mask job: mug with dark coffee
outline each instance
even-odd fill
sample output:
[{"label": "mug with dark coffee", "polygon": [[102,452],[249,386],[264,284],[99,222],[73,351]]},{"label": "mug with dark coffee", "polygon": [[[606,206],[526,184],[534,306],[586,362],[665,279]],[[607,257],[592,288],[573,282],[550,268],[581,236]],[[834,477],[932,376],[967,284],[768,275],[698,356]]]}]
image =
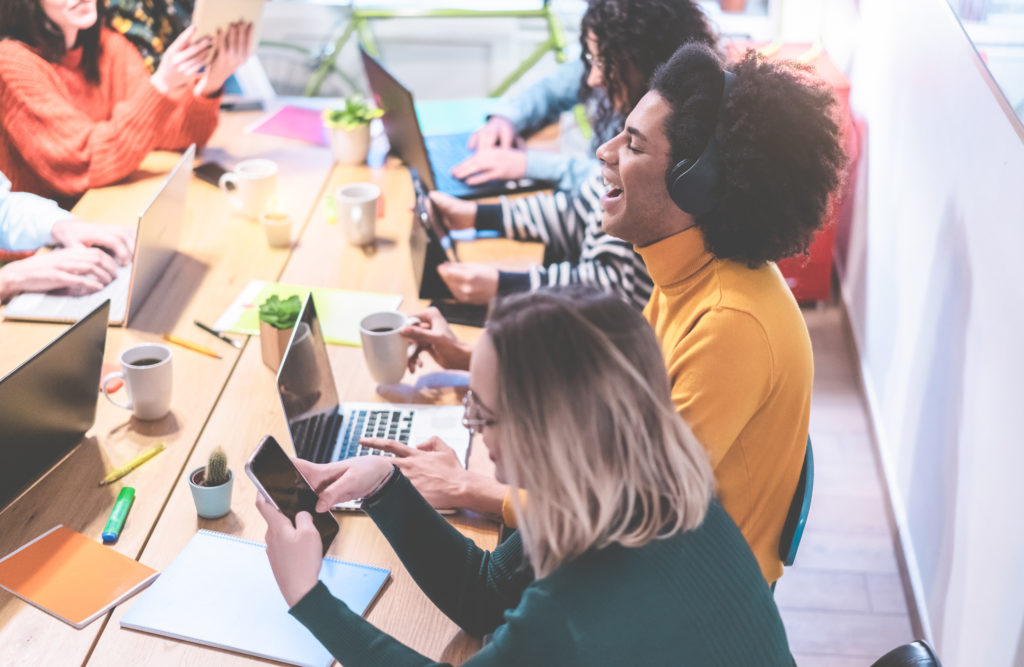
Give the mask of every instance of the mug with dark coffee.
[{"label": "mug with dark coffee", "polygon": [[[102,379],[101,386],[105,396],[112,403],[120,407],[131,411],[136,418],[142,420],[155,420],[163,418],[170,412],[172,383],[172,350],[165,345],[154,343],[145,343],[128,348],[120,356],[121,372],[110,373]],[[114,399],[107,389],[108,383],[117,378],[123,378],[129,401],[124,403]]]},{"label": "mug with dark coffee", "polygon": [[404,375],[407,363],[408,341],[401,336],[399,332],[403,327],[417,320],[395,311],[384,311],[369,315],[363,318],[360,324],[360,332],[364,356],[371,375],[378,383],[385,385],[398,383]]}]

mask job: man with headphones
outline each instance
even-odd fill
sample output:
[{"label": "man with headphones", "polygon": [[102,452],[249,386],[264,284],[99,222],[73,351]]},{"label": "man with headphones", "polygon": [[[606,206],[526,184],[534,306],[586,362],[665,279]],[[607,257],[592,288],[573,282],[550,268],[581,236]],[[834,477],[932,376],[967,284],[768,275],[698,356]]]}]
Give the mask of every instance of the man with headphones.
[{"label": "man with headphones", "polygon": [[[607,189],[602,198],[602,231],[634,244],[655,283],[645,314],[661,344],[672,386],[674,405],[711,456],[720,499],[748,541],[769,584],[782,576],[779,537],[804,459],[813,376],[813,360],[808,332],[797,304],[774,261],[805,251],[819,225],[845,162],[830,90],[787,65],[765,62],[753,51],[725,73],[717,56],[705,46],[692,43],[682,47],[654,74],[650,90],[629,114],[624,131],[598,149]],[[460,468],[456,456],[435,439],[419,450],[392,443],[374,443],[399,456],[397,464],[435,506],[459,506],[502,515],[508,524],[515,525],[506,490],[495,482]],[[468,368],[469,347],[457,340],[438,312],[432,309],[418,315],[420,323],[402,331],[419,346],[410,363],[424,350],[447,368]]]},{"label": "man with headphones", "polygon": [[767,581],[773,582],[783,573],[777,545],[805,456],[813,376],[813,360],[809,336],[797,303],[774,262],[805,250],[823,217],[830,193],[836,188],[844,161],[830,90],[812,83],[799,70],[763,61],[752,51],[728,73],[708,49],[693,44],[682,47],[653,77],[650,91],[631,112],[623,132],[597,150],[608,189],[602,199],[602,230],[635,245],[656,285],[644,313],[662,346],[672,386],[674,404],[709,453],[721,501],[748,540]]}]

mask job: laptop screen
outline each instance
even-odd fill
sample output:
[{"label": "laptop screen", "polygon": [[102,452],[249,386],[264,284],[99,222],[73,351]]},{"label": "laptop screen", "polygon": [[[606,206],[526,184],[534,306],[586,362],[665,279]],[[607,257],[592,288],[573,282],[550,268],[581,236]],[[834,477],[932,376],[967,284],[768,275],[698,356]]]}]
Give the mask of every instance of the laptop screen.
[{"label": "laptop screen", "polygon": [[30,359],[0,381],[0,508],[5,506],[55,465],[79,443],[86,432],[94,424],[110,304],[108,299]]},{"label": "laptop screen", "polygon": [[382,120],[392,152],[398,156],[405,164],[418,170],[428,192],[437,189],[434,176],[427,152],[423,136],[419,125],[411,92],[400,83],[377,61],[360,48],[360,52],[369,84],[374,96],[374,102],[384,113]]},{"label": "laptop screen", "polygon": [[305,454],[297,449],[305,444],[294,437],[302,422],[331,415],[337,411],[340,405],[322,332],[311,294],[307,296],[277,375],[277,386],[297,455],[301,457]]}]

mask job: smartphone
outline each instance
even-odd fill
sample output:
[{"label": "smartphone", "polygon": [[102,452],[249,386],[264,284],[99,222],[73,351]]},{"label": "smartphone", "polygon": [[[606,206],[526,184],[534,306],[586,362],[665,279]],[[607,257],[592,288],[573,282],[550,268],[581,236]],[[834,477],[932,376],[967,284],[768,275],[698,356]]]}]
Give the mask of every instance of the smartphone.
[{"label": "smartphone", "polygon": [[218,187],[221,176],[227,172],[226,168],[215,162],[206,162],[195,168],[193,172],[195,176],[204,181]]},{"label": "smartphone", "polygon": [[313,522],[321,537],[324,556],[339,531],[338,523],[329,511],[321,513],[315,509],[318,498],[317,494],[278,443],[272,436],[265,436],[254,451],[244,466],[247,473],[263,496],[294,523],[296,515],[302,511],[308,512],[313,518]]}]

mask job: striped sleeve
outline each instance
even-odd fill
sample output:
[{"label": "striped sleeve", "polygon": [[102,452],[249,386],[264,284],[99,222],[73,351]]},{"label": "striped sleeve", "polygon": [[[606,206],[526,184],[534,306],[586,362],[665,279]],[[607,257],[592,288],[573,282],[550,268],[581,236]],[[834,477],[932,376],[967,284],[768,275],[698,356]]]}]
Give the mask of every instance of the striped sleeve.
[{"label": "striped sleeve", "polygon": [[589,284],[615,294],[642,309],[650,298],[653,285],[642,259],[629,244],[601,231],[601,213],[600,200],[602,189],[600,173],[595,171],[571,196],[562,191],[514,199],[502,198],[502,209],[506,236],[517,240],[540,241],[546,245],[544,265],[530,268],[530,286],[532,290],[544,286],[563,286],[573,284]]}]

